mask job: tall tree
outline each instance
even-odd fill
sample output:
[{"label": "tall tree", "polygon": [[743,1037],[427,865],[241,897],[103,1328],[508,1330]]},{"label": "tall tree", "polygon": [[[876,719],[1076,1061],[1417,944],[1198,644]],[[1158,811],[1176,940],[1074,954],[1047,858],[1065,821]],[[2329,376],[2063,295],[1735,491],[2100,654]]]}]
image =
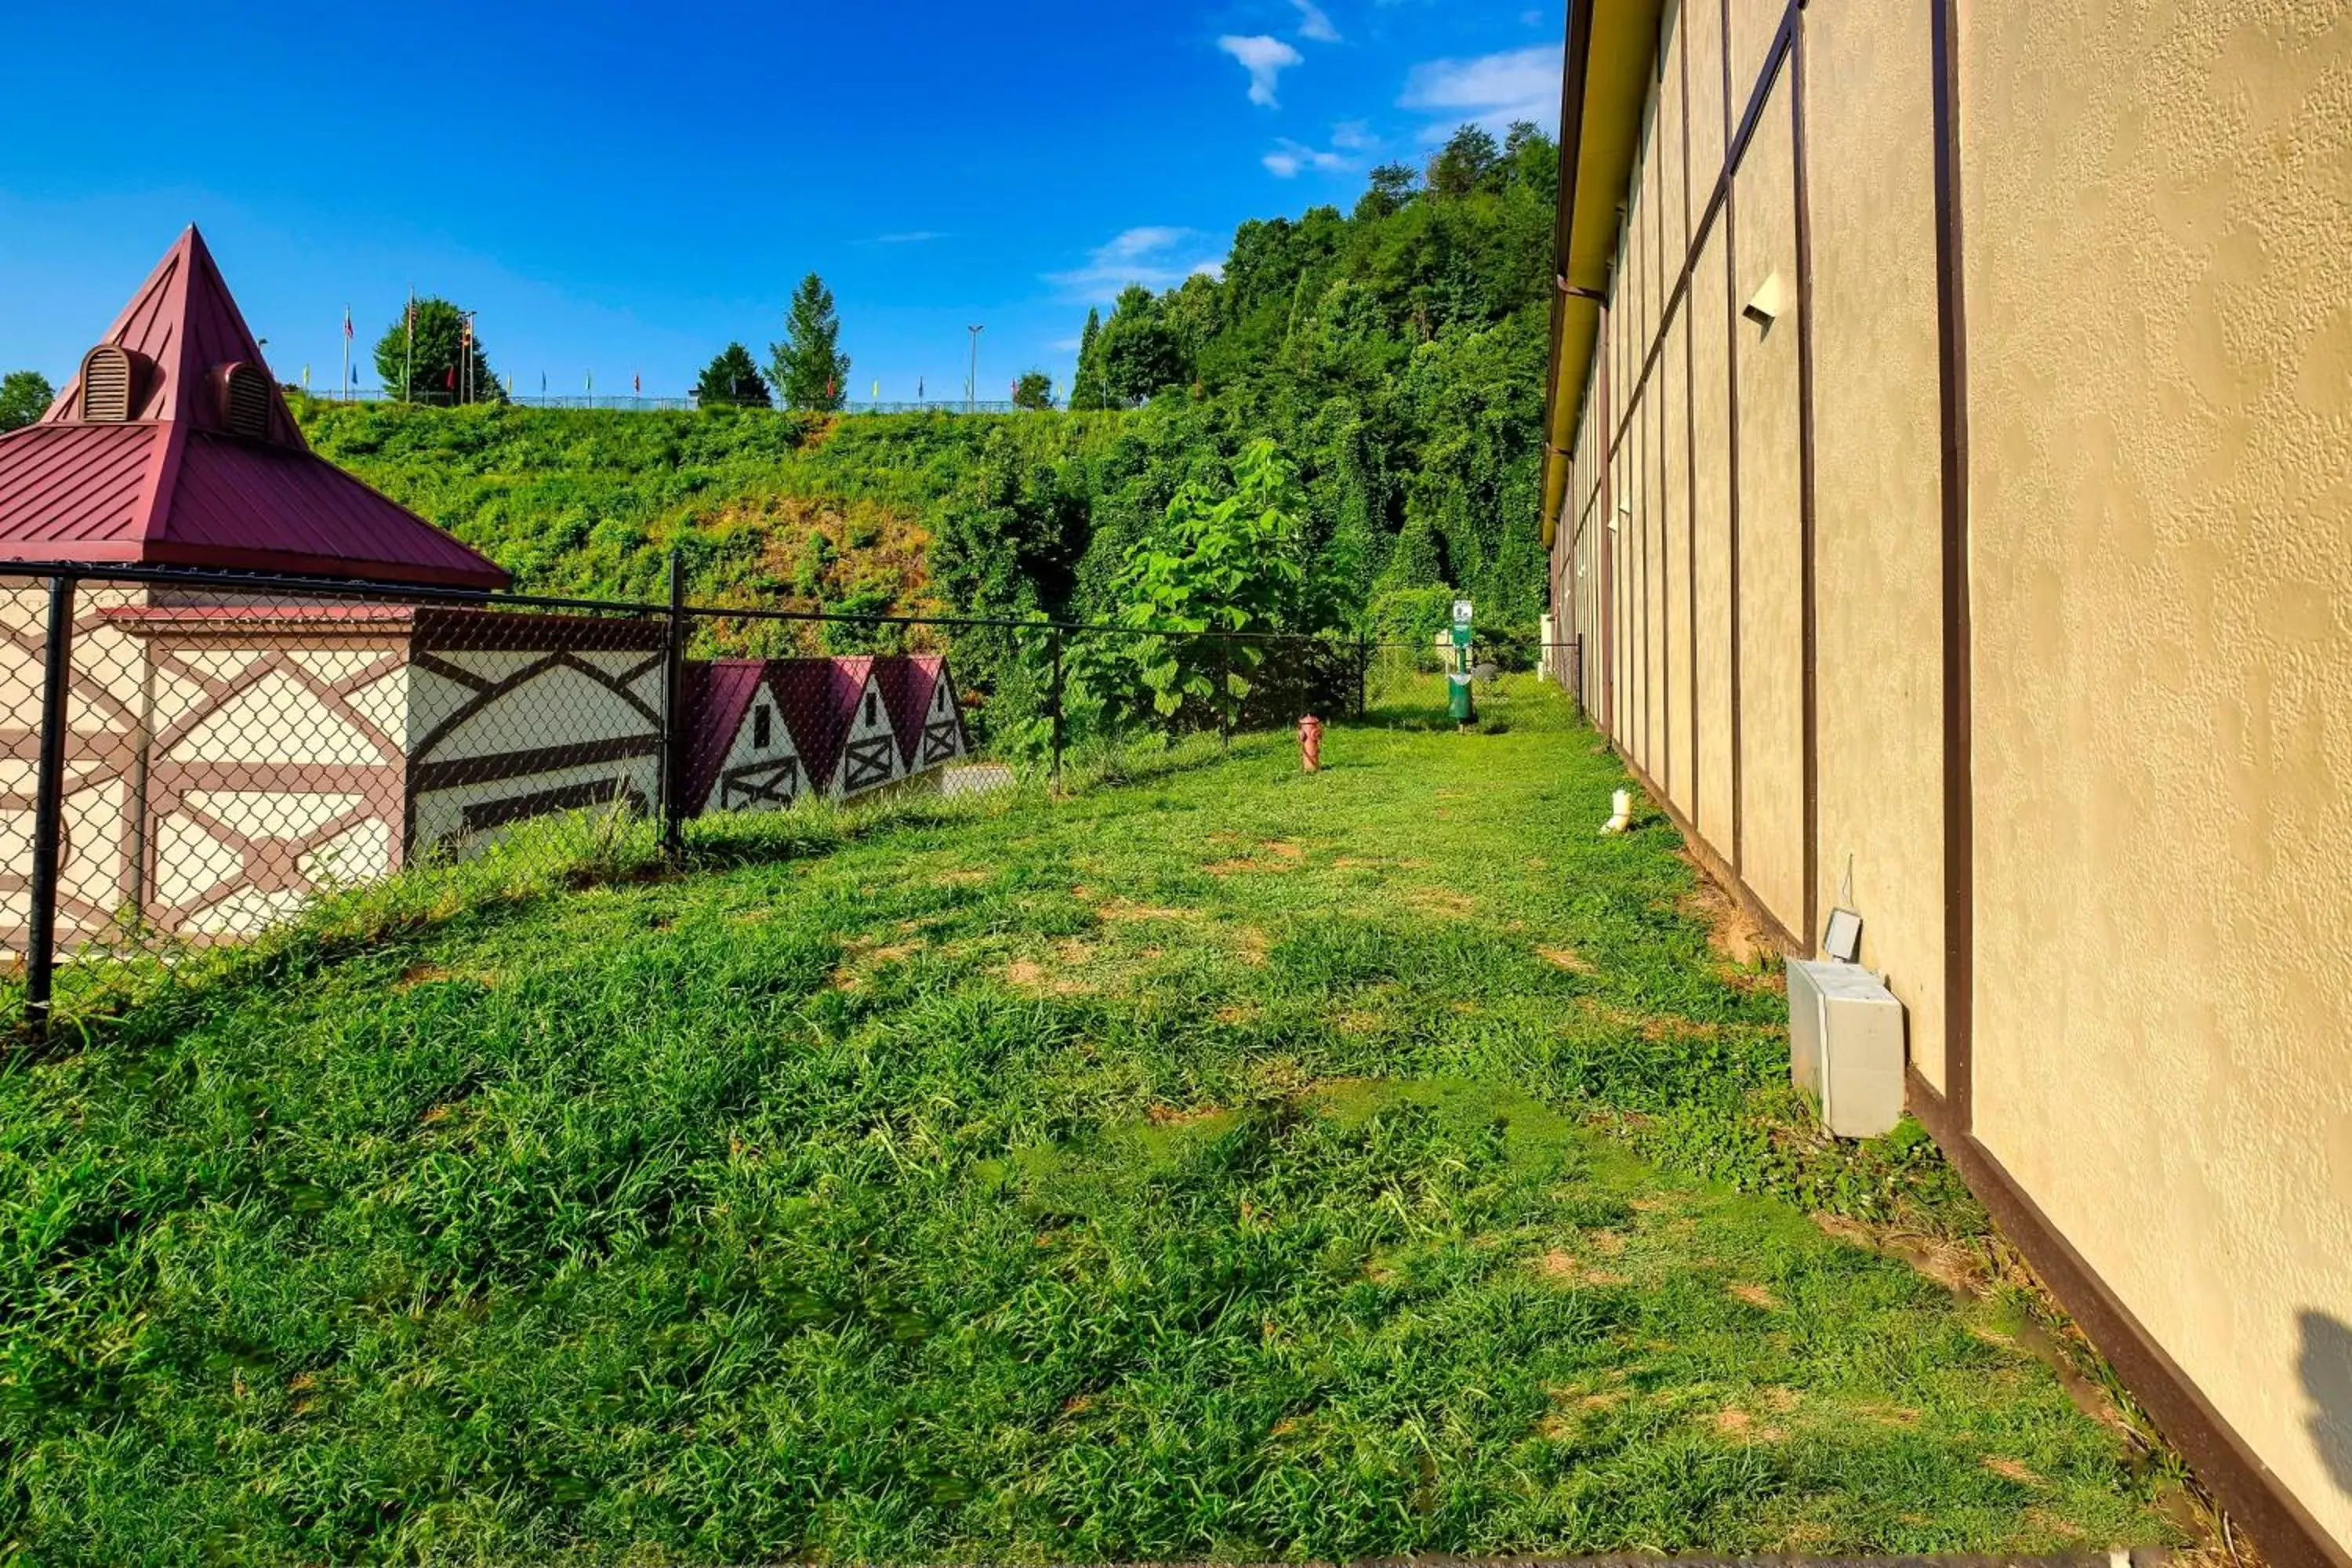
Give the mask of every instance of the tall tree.
[{"label": "tall tree", "polygon": [[9,373],[0,379],[0,434],[35,423],[55,399],[55,392],[50,383],[37,371],[22,370]]},{"label": "tall tree", "polygon": [[840,328],[834,298],[817,273],[811,272],[797,288],[788,311],[784,341],[771,345],[770,379],[788,409],[831,411],[840,409],[846,395],[851,359],[838,349]]},{"label": "tall tree", "polygon": [[1097,345],[1107,405],[1122,407],[1143,401],[1170,387],[1182,385],[1190,377],[1179,341],[1168,323],[1162,302],[1141,286],[1129,286],[1119,297],[1110,321],[1104,327]]},{"label": "tall tree", "polygon": [[1053,407],[1052,378],[1041,370],[1031,370],[1020,377],[1013,390],[1013,401],[1017,408],[1031,410],[1045,410]]},{"label": "tall tree", "polygon": [[1461,126],[1429,163],[1427,182],[1431,194],[1441,198],[1458,200],[1482,189],[1492,189],[1500,184],[1504,168],[1502,153],[1491,133],[1474,123]]},{"label": "tall tree", "polygon": [[[446,299],[430,297],[418,300],[390,325],[375,347],[374,361],[381,385],[402,394],[407,401],[446,405],[460,402],[504,401],[506,394],[490,371],[480,336],[469,331],[465,312]],[[413,353],[409,324],[410,312],[414,321]]]},{"label": "tall tree", "polygon": [[702,371],[696,386],[697,402],[701,407],[726,406],[772,407],[772,404],[767,382],[743,344],[732,342]]},{"label": "tall tree", "polygon": [[1090,308],[1081,337],[1076,369],[1073,383],[1070,405],[1072,410],[1099,410],[1106,406],[1099,353],[1101,321],[1099,309]]}]

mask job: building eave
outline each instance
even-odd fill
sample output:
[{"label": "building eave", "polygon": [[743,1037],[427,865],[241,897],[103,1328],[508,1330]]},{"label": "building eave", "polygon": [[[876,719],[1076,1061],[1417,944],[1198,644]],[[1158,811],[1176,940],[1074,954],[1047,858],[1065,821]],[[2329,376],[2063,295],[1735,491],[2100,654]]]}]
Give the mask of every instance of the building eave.
[{"label": "building eave", "polygon": [[1664,0],[1575,0],[1570,14],[1563,76],[1559,201],[1555,237],[1556,289],[1546,391],[1541,534],[1546,549],[1552,545],[1568,478],[1560,455],[1569,450],[1583,413],[1582,402],[1623,219],[1624,197],[1639,147],[1643,117],[1655,77]]}]

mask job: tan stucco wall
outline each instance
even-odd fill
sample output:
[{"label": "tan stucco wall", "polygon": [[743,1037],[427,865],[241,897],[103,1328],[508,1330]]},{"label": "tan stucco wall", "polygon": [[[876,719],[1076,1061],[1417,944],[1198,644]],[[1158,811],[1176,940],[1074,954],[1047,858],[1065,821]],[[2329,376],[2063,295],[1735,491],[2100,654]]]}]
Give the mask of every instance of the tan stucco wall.
[{"label": "tan stucco wall", "polygon": [[1771,44],[1787,13],[1786,0],[1728,0],[1731,95],[1730,117],[1735,128],[1748,104],[1752,89],[1759,78]]},{"label": "tan stucco wall", "polygon": [[1650,466],[1654,482],[1651,547],[1651,642],[1657,668],[1651,718],[1655,779],[1668,790],[1678,755],[1669,715],[1676,703],[1671,689],[1679,675],[1671,625],[1669,582],[1669,538],[1676,514],[1673,502],[1674,485],[1666,469],[1664,416],[1668,402],[1662,365],[1653,370],[1645,424],[1651,444]]},{"label": "tan stucco wall", "polygon": [[1741,740],[1740,870],[1758,898],[1792,933],[1804,934],[1805,901],[1801,593],[1802,543],[1798,378],[1800,321],[1795,303],[1795,234],[1790,89],[1784,70],[1735,177],[1736,297],[1743,306],[1773,272],[1783,279],[1790,306],[1767,331],[1741,317],[1732,322],[1738,380],[1739,699]]},{"label": "tan stucco wall", "polygon": [[1933,194],[1932,70],[1929,31],[1914,10],[1863,0],[1815,0],[1805,18],[1807,168],[1811,230],[1815,415],[1819,821],[1818,908],[1826,912],[1847,895],[1864,918],[1861,962],[1882,972],[1907,1008],[1912,1058],[1932,1087],[1945,1089],[1943,938],[1940,411]]},{"label": "tan stucco wall", "polygon": [[2206,0],[2150,10],[2053,0],[2027,8],[1970,11],[1960,58],[1969,342],[1977,821],[1975,1081],[1979,1136],[2232,1425],[2340,1542],[2352,1537],[2352,13],[2340,4]]},{"label": "tan stucco wall", "polygon": [[1696,212],[1687,195],[1689,182],[1685,124],[1687,111],[1684,57],[1685,46],[1681,26],[1670,25],[1661,59],[1660,115],[1661,178],[1664,181],[1661,208],[1662,284],[1670,293],[1688,254],[1691,225]]},{"label": "tan stucco wall", "polygon": [[1730,590],[1731,526],[1728,330],[1726,299],[1727,256],[1719,223],[1705,236],[1694,270],[1692,302],[1694,463],[1696,494],[1696,700],[1698,724],[1698,812],[1694,824],[1728,864],[1734,837]]},{"label": "tan stucco wall", "polygon": [[1681,19],[1677,29],[1684,37],[1689,89],[1690,167],[1693,194],[1692,209],[1695,222],[1714,187],[1724,163],[1723,20],[1718,6],[1687,1],[1678,6]]},{"label": "tan stucco wall", "polygon": [[1691,718],[1693,697],[1691,631],[1690,467],[1687,336],[1680,311],[1670,317],[1659,375],[1664,420],[1662,465],[1666,654],[1670,679],[1664,683],[1668,765],[1665,787],[1686,820],[1696,812]]}]

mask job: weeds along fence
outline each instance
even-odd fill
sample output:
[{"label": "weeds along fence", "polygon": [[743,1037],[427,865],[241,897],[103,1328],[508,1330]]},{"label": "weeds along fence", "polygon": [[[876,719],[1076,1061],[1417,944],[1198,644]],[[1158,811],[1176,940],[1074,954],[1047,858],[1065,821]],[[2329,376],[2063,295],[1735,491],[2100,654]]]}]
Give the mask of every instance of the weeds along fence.
[{"label": "weeds along fence", "polygon": [[675,860],[689,818],[922,790],[958,795],[1033,786],[1058,793],[1073,757],[1099,771],[1181,737],[1290,726],[1306,711],[1340,718],[1413,704],[1442,719],[1444,697],[1433,650],[1326,635],[1237,634],[979,617],[856,616],[688,604],[675,562],[667,603],[644,604],[238,575],[166,568],[15,567],[0,573],[0,943],[20,963],[28,1024],[46,1026],[58,960],[148,958],[257,935],[331,893],[429,864],[549,852],[560,837],[524,825],[568,816],[589,826],[648,823]]}]

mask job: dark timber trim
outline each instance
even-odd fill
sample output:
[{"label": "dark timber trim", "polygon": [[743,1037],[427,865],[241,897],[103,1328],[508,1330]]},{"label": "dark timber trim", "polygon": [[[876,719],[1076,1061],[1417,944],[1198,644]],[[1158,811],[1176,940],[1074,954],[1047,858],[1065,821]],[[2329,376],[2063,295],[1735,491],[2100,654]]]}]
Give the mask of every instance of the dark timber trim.
[{"label": "dark timber trim", "polygon": [[1744,127],[1735,137],[1731,129],[1730,0],[1721,0],[1724,98],[1727,123],[1726,158],[1709,210],[1721,212],[1726,311],[1723,331],[1727,383],[1727,587],[1730,751],[1731,872],[1733,883],[1739,884],[1744,867],[1744,821],[1740,558],[1738,345],[1736,236],[1736,205],[1732,199],[1733,178],[1777,60],[1767,60],[1767,80],[1759,84]]},{"label": "dark timber trim", "polygon": [[413,797],[450,788],[499,782],[587,765],[659,755],[662,737],[652,732],[603,741],[573,743],[411,764],[410,784]]},{"label": "dark timber trim", "polygon": [[[1696,517],[1698,507],[1695,326],[1692,294],[1685,286],[1679,313],[1684,326],[1685,444],[1686,613],[1689,682],[1689,797],[1694,823],[1702,815],[1701,702],[1696,659],[1698,649],[1697,546]],[[1686,268],[1695,266],[1698,232],[1691,211],[1690,195],[1693,163],[1690,110],[1690,69],[1686,17],[1678,17],[1677,35],[1683,86],[1682,101]]]},{"label": "dark timber trim", "polygon": [[1907,1071],[1907,1106],[1960,1172],[1971,1190],[2109,1363],[2133,1395],[2237,1522],[2244,1524],[2274,1568],[2347,1568],[2352,1559],[2335,1547],[2308,1511],[2291,1495],[1994,1156],[1959,1121],[1958,1107],[1932,1089],[1914,1068]]},{"label": "dark timber trim", "polygon": [[1815,371],[1811,258],[1805,105],[1805,55],[1801,8],[1792,4],[1788,23],[1794,188],[1794,236],[1797,277],[1800,464],[1801,697],[1805,954],[1813,954],[1820,930],[1820,778],[1817,650]]},{"label": "dark timber trim", "polygon": [[1972,624],[1969,574],[1969,454],[1967,350],[1958,134],[1958,23],[1956,0],[1932,0],[1933,126],[1942,475],[1942,630],[1945,1080],[1958,1126],[1964,1133],[1973,1128],[1973,783],[1971,664]]}]

